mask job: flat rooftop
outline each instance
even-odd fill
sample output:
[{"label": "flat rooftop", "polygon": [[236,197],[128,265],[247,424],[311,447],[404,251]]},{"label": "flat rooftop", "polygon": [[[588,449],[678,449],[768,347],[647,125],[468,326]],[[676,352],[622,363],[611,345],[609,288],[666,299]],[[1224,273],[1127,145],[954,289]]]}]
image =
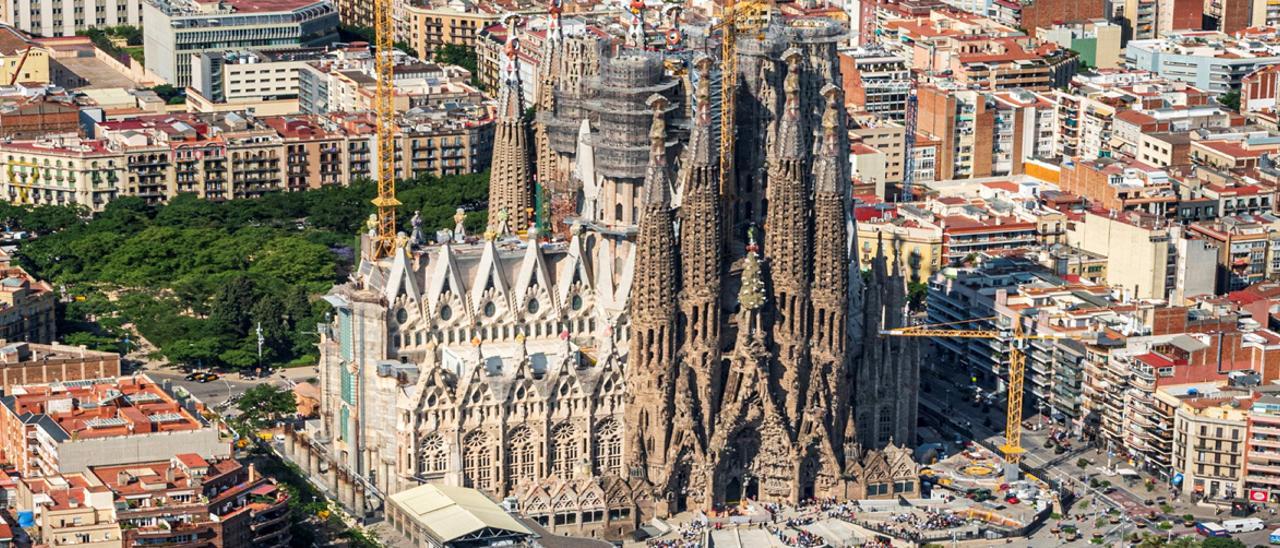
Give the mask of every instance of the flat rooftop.
[{"label": "flat rooftop", "polygon": [[198,430],[207,427],[146,376],[115,379],[100,379],[13,387],[11,394],[0,399],[0,403],[26,423],[38,423],[60,440],[116,437],[148,433]]}]

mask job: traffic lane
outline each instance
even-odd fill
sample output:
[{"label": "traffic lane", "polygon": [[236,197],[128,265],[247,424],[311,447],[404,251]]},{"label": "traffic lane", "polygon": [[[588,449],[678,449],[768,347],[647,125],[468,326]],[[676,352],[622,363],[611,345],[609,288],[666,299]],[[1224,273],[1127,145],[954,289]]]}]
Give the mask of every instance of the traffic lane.
[{"label": "traffic lane", "polygon": [[233,380],[224,375],[219,380],[202,383],[197,381],[189,381],[185,379],[186,373],[179,372],[149,371],[147,374],[157,381],[168,380],[174,385],[182,387],[195,397],[207,405],[212,406],[223,402],[235,395],[241,394],[253,385],[253,383]]}]

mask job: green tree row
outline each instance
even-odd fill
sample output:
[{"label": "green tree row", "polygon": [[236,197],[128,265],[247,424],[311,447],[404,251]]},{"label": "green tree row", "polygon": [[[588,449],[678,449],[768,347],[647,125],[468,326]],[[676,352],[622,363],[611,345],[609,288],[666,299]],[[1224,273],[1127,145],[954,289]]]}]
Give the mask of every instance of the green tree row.
[{"label": "green tree row", "polygon": [[[39,236],[20,245],[17,259],[36,277],[49,280],[73,297],[61,306],[59,331],[66,342],[119,351],[127,334],[134,329],[171,361],[209,366],[252,367],[258,363],[258,326],[262,329],[264,365],[314,362],[315,328],[329,308],[316,298],[351,272],[358,236],[373,209],[374,184],[362,180],[350,187],[272,194],[259,199],[213,202],[182,194],[164,205],[151,206],[136,198],[120,198],[92,217],[82,209],[64,206],[16,206],[0,202],[0,221],[7,229],[31,231]],[[413,212],[420,209],[429,238],[437,229],[454,227],[453,213],[460,204],[480,209],[487,194],[487,173],[443,178],[422,177],[399,183],[400,224],[406,232]],[[470,214],[467,223],[472,232],[483,227],[487,217],[481,212]]]}]

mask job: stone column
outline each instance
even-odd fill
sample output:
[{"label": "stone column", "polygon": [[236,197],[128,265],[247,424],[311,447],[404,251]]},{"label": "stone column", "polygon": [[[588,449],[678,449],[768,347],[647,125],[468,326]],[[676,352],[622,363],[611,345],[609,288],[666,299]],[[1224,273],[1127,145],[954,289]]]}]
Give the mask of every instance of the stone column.
[{"label": "stone column", "polygon": [[297,438],[298,434],[291,429],[287,429],[285,435],[285,442],[284,446],[286,458],[290,461],[295,463],[298,461],[297,452]]},{"label": "stone column", "polygon": [[337,462],[330,462],[327,474],[327,484],[333,496],[337,498],[339,494],[339,482],[337,474]]},{"label": "stone column", "polygon": [[319,474],[319,457],[316,451],[308,444],[303,444],[301,450],[306,461],[306,466],[309,478],[316,479]]},{"label": "stone column", "polygon": [[363,520],[367,510],[367,498],[364,486],[356,485],[354,489],[354,511],[358,519]]},{"label": "stone column", "polygon": [[353,493],[354,487],[350,477],[345,474],[338,476],[338,494],[339,502],[348,509],[354,509],[354,498]]}]

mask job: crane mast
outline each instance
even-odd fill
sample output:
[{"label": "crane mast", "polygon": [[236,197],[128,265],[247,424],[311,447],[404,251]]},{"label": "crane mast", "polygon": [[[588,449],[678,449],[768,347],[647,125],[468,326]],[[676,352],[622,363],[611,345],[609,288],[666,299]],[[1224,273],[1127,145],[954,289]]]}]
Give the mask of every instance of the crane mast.
[{"label": "crane mast", "polygon": [[[884,330],[880,331],[881,336],[915,337],[968,338],[1006,340],[1010,341],[1009,350],[1008,389],[1005,436],[1007,441],[1000,449],[1004,454],[1007,463],[1016,467],[1025,451],[1021,444],[1023,412],[1023,393],[1026,361],[1025,348],[1028,340],[1052,340],[1061,339],[1086,340],[1091,337],[1066,334],[1028,334],[1024,332],[1020,321],[1015,320],[1010,330],[937,329],[950,324],[934,324]],[[968,323],[986,320],[992,320],[996,318],[978,318],[954,323]]]},{"label": "crane mast", "polygon": [[395,149],[396,125],[394,103],[394,27],[392,15],[392,0],[374,0],[376,91],[374,101],[377,146],[375,171],[377,183],[377,195],[373,202],[377,209],[376,215],[377,221],[372,256],[375,260],[390,256],[394,251],[396,243],[396,209],[400,202],[396,199],[395,178],[396,172]]},{"label": "crane mast", "polygon": [[721,123],[719,156],[720,168],[720,192],[723,197],[730,198],[735,194],[733,171],[734,166],[736,97],[738,71],[736,49],[736,0],[726,0],[724,7],[723,32],[721,58],[722,75],[721,88]]}]

